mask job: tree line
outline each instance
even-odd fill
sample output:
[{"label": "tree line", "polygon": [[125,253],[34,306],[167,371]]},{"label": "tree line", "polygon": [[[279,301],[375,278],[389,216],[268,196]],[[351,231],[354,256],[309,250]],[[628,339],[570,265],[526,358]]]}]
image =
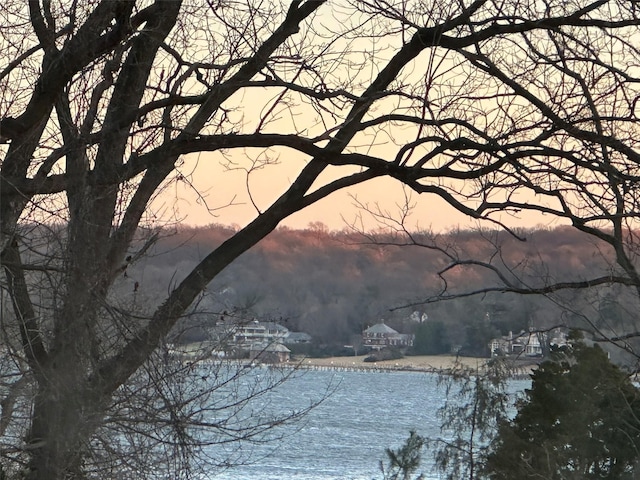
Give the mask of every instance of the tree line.
[{"label": "tree line", "polygon": [[[364,329],[383,320],[398,331],[417,334],[415,353],[427,354],[447,353],[459,346],[463,354],[483,356],[488,354],[488,343],[492,338],[531,329],[542,330],[555,326],[616,330],[633,324],[634,296],[613,284],[589,291],[577,290],[566,296],[564,305],[553,298],[494,292],[433,303],[427,301],[442,289],[442,280],[437,273],[445,267],[447,258],[438,252],[415,245],[400,243],[390,233],[362,234],[353,230],[333,231],[316,226],[303,230],[280,228],[222,272],[209,286],[198,305],[205,314],[197,317],[203,328],[195,327],[181,338],[182,342],[207,339],[206,326],[217,322],[223,312],[237,311],[240,319],[254,318],[278,321],[291,330],[308,332],[317,346],[316,353],[338,352],[343,345],[354,343]],[[592,277],[610,271],[612,259],[602,254],[602,245],[570,227],[539,228],[520,231],[526,241],[519,241],[504,233],[468,230],[458,230],[437,234],[438,240],[459,256],[488,259],[495,255],[496,241],[500,242],[501,261],[524,283]],[[120,279],[120,292],[125,297],[137,297],[139,302],[152,304],[169,280],[177,281],[197,262],[204,252],[216,247],[234,232],[233,228],[214,224],[209,226],[167,229],[145,258],[127,269]],[[500,279],[487,269],[474,269],[472,265],[461,265],[448,279],[447,289],[465,292],[500,285]],[[433,233],[413,233],[414,239],[433,238]],[[593,328],[583,317],[594,321]],[[427,321],[418,323],[423,313]]]}]

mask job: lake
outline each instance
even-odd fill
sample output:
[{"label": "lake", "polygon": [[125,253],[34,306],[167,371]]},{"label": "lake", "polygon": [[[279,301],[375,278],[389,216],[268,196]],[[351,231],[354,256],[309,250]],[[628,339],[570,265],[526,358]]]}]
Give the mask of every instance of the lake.
[{"label": "lake", "polygon": [[[289,427],[285,437],[276,444],[251,445],[249,452],[254,463],[232,468],[213,477],[224,480],[238,479],[269,480],[293,479],[302,480],[331,480],[338,479],[367,480],[382,478],[378,463],[386,458],[385,449],[389,447],[396,448],[403,444],[411,429],[426,437],[437,437],[439,433],[438,410],[445,402],[444,390],[437,385],[437,376],[433,373],[312,370],[302,372],[282,385],[264,401],[264,410],[281,409],[285,412],[301,408],[326,396],[327,388],[332,393],[319,405],[310,411],[301,422]],[[430,452],[424,451],[421,471],[428,480],[440,478],[432,469],[433,460]],[[510,384],[510,391],[522,391],[531,382],[514,380]]]}]

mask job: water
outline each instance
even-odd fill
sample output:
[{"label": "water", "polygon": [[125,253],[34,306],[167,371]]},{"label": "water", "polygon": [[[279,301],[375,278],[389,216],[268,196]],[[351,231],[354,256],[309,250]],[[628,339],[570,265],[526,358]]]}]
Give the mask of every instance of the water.
[{"label": "water", "polygon": [[[310,411],[301,423],[290,427],[290,432],[277,444],[254,445],[251,454],[255,463],[236,467],[214,477],[223,480],[239,479],[270,480],[292,479],[301,480],[333,480],[337,479],[368,480],[382,478],[378,462],[386,458],[385,449],[402,445],[412,429],[425,437],[433,438],[439,435],[438,410],[445,402],[444,388],[437,386],[437,375],[426,373],[402,372],[330,371],[308,371],[288,381],[275,391],[264,405],[266,409],[277,407],[286,411],[307,406],[310,401],[319,400],[326,396],[327,387],[332,392],[321,404]],[[440,478],[433,472],[431,455],[425,451],[421,470],[429,480]],[[528,383],[513,381],[510,388],[515,391],[522,390]]]}]

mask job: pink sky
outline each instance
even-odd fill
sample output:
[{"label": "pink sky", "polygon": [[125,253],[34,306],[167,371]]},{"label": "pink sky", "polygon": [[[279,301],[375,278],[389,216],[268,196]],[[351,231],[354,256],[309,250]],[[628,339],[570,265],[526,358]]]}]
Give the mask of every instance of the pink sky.
[{"label": "pink sky", "polygon": [[[173,218],[192,225],[206,225],[212,223],[244,226],[258,214],[247,192],[245,171],[229,171],[220,165],[222,158],[204,153],[197,162],[187,161],[180,171],[199,192],[213,211],[209,212],[200,198],[183,182],[170,186],[162,197],[161,203],[165,218]],[[341,230],[361,216],[365,229],[375,229],[378,225],[371,217],[357,208],[352,196],[356,196],[360,202],[373,206],[377,203],[382,209],[397,217],[404,200],[403,188],[398,182],[388,179],[377,179],[345,191],[340,191],[285,220],[284,225],[298,229],[306,228],[312,222],[322,222],[332,230]],[[437,197],[431,196],[419,196],[414,193],[410,201],[416,205],[408,221],[410,229],[429,229],[441,231],[458,227],[473,228],[478,222],[458,212]],[[270,165],[250,175],[249,183],[254,203],[263,211],[289,184],[303,164],[300,159],[280,159],[279,165]],[[500,219],[510,227],[519,226],[554,225],[552,218],[528,214],[517,218],[505,215]]]}]

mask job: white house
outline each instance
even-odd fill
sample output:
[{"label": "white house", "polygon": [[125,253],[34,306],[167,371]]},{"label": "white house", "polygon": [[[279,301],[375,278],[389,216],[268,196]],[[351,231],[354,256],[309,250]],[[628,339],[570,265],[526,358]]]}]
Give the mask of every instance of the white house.
[{"label": "white house", "polygon": [[508,335],[493,339],[489,345],[491,356],[508,355],[522,355],[530,357],[538,357],[543,355],[543,346],[540,340],[546,341],[547,336],[546,332],[528,332],[522,331],[515,336],[511,330]]},{"label": "white house", "polygon": [[283,343],[289,332],[288,328],[273,322],[261,322],[254,320],[248,323],[235,325],[233,344],[237,346],[250,348],[254,344],[266,345],[272,343]]}]

